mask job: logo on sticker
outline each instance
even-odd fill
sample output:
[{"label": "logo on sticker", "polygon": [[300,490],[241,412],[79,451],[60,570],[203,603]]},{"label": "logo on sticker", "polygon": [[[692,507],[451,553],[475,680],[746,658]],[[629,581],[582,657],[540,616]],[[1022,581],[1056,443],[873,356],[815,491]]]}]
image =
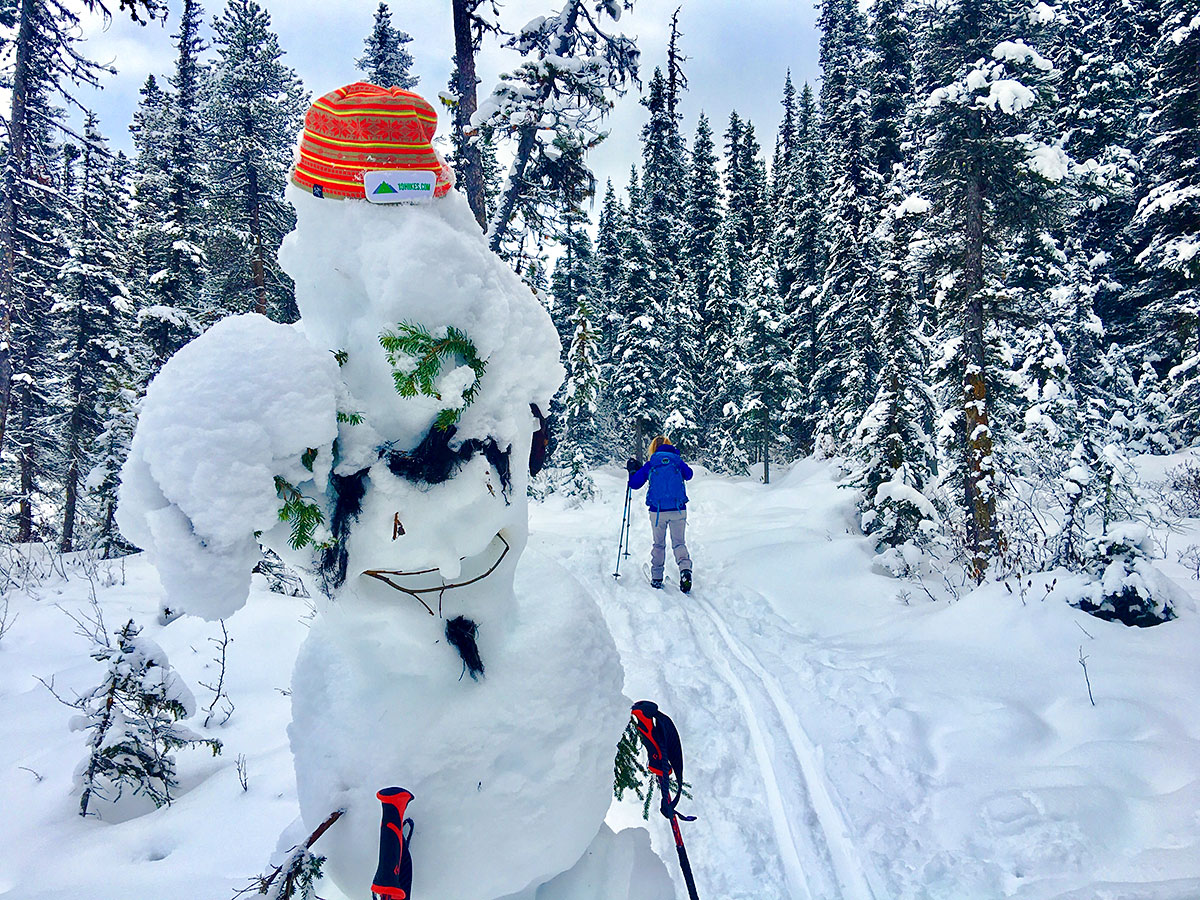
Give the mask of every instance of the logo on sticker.
[{"label": "logo on sticker", "polygon": [[369,202],[380,204],[427,202],[433,198],[436,184],[436,173],[429,171],[395,171],[382,170],[364,172],[364,185],[366,198]]}]

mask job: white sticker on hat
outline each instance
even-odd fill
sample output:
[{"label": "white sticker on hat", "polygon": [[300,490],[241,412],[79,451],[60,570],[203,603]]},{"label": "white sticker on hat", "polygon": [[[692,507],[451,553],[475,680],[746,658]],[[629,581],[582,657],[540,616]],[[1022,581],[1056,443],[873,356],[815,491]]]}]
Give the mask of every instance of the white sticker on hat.
[{"label": "white sticker on hat", "polygon": [[437,176],[435,172],[427,171],[378,170],[364,172],[364,185],[366,199],[372,203],[385,204],[427,202],[433,199]]}]

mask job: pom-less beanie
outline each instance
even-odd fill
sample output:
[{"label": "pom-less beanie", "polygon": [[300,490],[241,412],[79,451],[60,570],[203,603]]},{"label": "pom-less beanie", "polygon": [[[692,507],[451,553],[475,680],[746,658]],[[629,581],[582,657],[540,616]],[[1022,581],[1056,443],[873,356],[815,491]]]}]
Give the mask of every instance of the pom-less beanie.
[{"label": "pom-less beanie", "polygon": [[436,173],[435,197],[443,197],[454,184],[453,172],[432,147],[431,141],[436,131],[437,115],[431,105],[417,94],[398,88],[386,88],[363,82],[336,89],[316,100],[307,113],[298,153],[291,175],[294,183],[317,196],[365,199],[364,173],[371,171],[424,171]]}]

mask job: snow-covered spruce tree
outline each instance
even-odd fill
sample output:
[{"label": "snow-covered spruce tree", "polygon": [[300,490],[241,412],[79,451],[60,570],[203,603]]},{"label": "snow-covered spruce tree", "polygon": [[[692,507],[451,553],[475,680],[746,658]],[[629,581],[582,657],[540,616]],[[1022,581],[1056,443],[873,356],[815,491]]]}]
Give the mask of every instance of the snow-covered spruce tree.
[{"label": "snow-covered spruce tree", "polygon": [[1000,282],[999,254],[1023,216],[1030,215],[1043,174],[1062,163],[1042,112],[1053,110],[1052,67],[1030,44],[1040,25],[1029,9],[1000,0],[955,0],[943,7],[925,9],[918,37],[917,73],[919,110],[919,190],[932,204],[927,265],[938,291],[934,299],[940,307],[939,366],[944,413],[939,428],[946,454],[943,477],[952,487],[962,524],[963,543],[971,576],[980,581],[1001,546],[996,520],[999,479],[994,445],[996,362],[989,354],[990,300]]},{"label": "snow-covered spruce tree", "polygon": [[1061,476],[1064,489],[1062,520],[1053,562],[1077,570],[1084,562],[1083,551],[1088,539],[1107,533],[1113,521],[1134,518],[1134,497],[1129,485],[1130,466],[1125,451],[1133,393],[1132,376],[1117,343],[1104,350],[1105,328],[1094,310],[1095,284],[1084,273],[1071,272],[1067,280],[1068,286],[1059,291],[1060,318],[1071,388],[1076,402],[1077,437]]},{"label": "snow-covered spruce tree", "polygon": [[51,130],[61,123],[61,111],[49,104],[49,95],[39,84],[31,84],[26,96],[26,112],[36,124],[26,131],[27,168],[18,179],[16,190],[24,193],[19,212],[20,225],[12,247],[15,302],[5,313],[8,318],[4,342],[12,375],[9,394],[10,412],[6,429],[7,450],[0,458],[5,504],[13,516],[12,537],[20,543],[51,536],[58,506],[55,479],[58,470],[60,437],[50,418],[55,362],[50,350],[51,309],[57,298],[57,274],[67,257],[64,239],[66,180],[71,174],[65,162],[78,154],[77,147],[63,148],[55,143]]},{"label": "snow-covered spruce tree", "polygon": [[1197,152],[1200,142],[1200,15],[1188,0],[1166,0],[1162,5],[1162,22],[1153,60],[1155,69],[1149,85],[1153,110],[1148,121],[1150,136],[1144,179],[1146,192],[1140,200],[1132,226],[1141,278],[1138,289],[1144,310],[1146,358],[1157,364],[1160,374],[1176,366],[1166,387],[1173,406],[1172,421],[1185,445],[1200,439],[1200,391],[1196,382],[1200,348],[1200,158]]},{"label": "snow-covered spruce tree", "polygon": [[688,294],[686,307],[690,311],[684,323],[686,342],[693,347],[688,358],[679,357],[685,376],[679,382],[690,386],[690,400],[695,426],[702,438],[699,444],[707,448],[717,416],[712,407],[713,379],[710,337],[714,316],[724,315],[716,296],[717,270],[720,265],[719,236],[722,225],[721,186],[711,129],[707,117],[700,113],[688,171],[683,226],[683,288]]},{"label": "snow-covered spruce tree", "polygon": [[740,412],[740,432],[747,458],[763,465],[763,483],[769,483],[773,449],[781,443],[779,433],[780,419],[779,412],[787,396],[795,391],[790,354],[784,340],[784,318],[776,279],[777,265],[767,241],[763,240],[750,260],[745,299],[743,374],[745,393]]},{"label": "snow-covered spruce tree", "polygon": [[[168,268],[171,243],[164,227],[170,176],[170,146],[169,142],[170,98],[153,74],[149,75],[139,92],[139,99],[130,128],[134,153],[129,176],[132,195],[130,245],[130,284],[134,286],[138,301],[138,318],[141,340],[147,351],[147,377],[162,363],[151,361],[171,324],[158,321],[170,311],[160,306],[156,286],[157,276]],[[187,315],[176,312],[173,316],[180,334],[194,334],[199,330]]]},{"label": "snow-covered spruce tree", "polygon": [[1155,369],[1151,363],[1144,361],[1134,397],[1134,413],[1131,448],[1136,452],[1168,454],[1177,449],[1176,437],[1170,427],[1171,412],[1167,395]]},{"label": "snow-covered spruce tree", "polygon": [[[710,308],[710,295],[717,265],[717,242],[722,219],[720,178],[717,171],[712,132],[707,118],[702,112],[699,117],[691,154],[691,164],[687,176],[687,191],[683,232],[683,246],[686,277],[690,282],[696,308],[701,316],[702,331],[707,331],[706,311]],[[696,363],[698,374],[707,368],[702,351]],[[702,415],[701,424],[708,424]]]},{"label": "snow-covered spruce tree", "polygon": [[[542,292],[560,339],[563,365],[567,367],[576,326],[575,320],[581,298],[585,299],[590,309],[596,292],[594,277],[594,257],[591,239],[587,231],[588,219],[586,212],[577,208],[564,217],[565,233],[562,240],[563,254],[556,260],[547,291]],[[559,454],[558,447],[564,409],[565,387],[552,399],[549,414],[551,421],[550,456],[562,465],[567,462]]]},{"label": "snow-covered spruce tree", "polygon": [[1058,114],[1065,139],[1064,149],[1073,162],[1075,200],[1065,229],[1066,243],[1089,262],[1086,274],[1091,285],[1092,304],[1110,336],[1125,342],[1136,341],[1138,325],[1137,297],[1130,289],[1138,279],[1128,229],[1136,208],[1136,187],[1144,138],[1143,108],[1146,101],[1147,57],[1154,41],[1145,33],[1134,3],[1120,7],[1100,0],[1082,0],[1059,8],[1062,17],[1051,45],[1052,58],[1062,75],[1058,88],[1062,106]]},{"label": "snow-covered spruce tree", "polygon": [[812,452],[815,429],[815,412],[812,382],[816,370],[817,322],[815,303],[819,292],[825,260],[822,233],[824,154],[821,148],[818,112],[811,87],[806,83],[802,88],[797,108],[795,146],[791,162],[796,172],[786,179],[790,192],[780,199],[789,207],[788,215],[792,230],[787,240],[788,268],[794,275],[783,301],[785,316],[785,339],[792,352],[792,368],[797,385],[797,392],[788,397],[784,409],[784,430],[797,452]]},{"label": "snow-covered spruce tree", "polygon": [[775,265],[775,280],[781,297],[787,297],[797,274],[792,268],[790,248],[795,233],[794,209],[787,199],[795,193],[794,179],[799,174],[794,162],[797,151],[797,99],[789,68],[786,75],[781,103],[783,114],[776,140],[771,166],[768,205],[773,214],[770,221],[772,249]]},{"label": "snow-covered spruce tree", "polygon": [[929,202],[906,190],[912,181],[908,172],[898,169],[891,193],[894,202],[886,208],[876,235],[882,258],[880,278],[882,307],[874,326],[881,360],[880,382],[871,406],[857,427],[856,443],[861,467],[854,484],[862,490],[862,525],[864,533],[874,537],[883,564],[897,576],[913,571],[921,550],[932,537],[937,517],[931,496],[936,469],[936,450],[933,438],[935,406],[932,390],[926,380],[926,347],[913,298],[914,267],[909,249]]},{"label": "snow-covered spruce tree", "polygon": [[912,98],[912,63],[913,41],[905,0],[880,0],[870,8],[869,18],[870,51],[866,67],[869,96],[869,124],[867,141],[872,165],[885,188],[895,174],[895,168],[904,161],[903,137],[908,109]]},{"label": "snow-covered spruce tree", "polygon": [[597,305],[603,310],[594,324],[598,329],[603,358],[607,361],[611,356],[618,332],[619,318],[615,313],[622,273],[620,240],[619,235],[624,212],[610,179],[606,185],[598,220],[594,256],[594,274]]},{"label": "snow-covered spruce tree", "polygon": [[[85,0],[75,4],[57,0],[25,0],[3,4],[0,21],[7,28],[1,63],[4,84],[12,94],[5,123],[3,181],[0,192],[0,448],[4,448],[11,413],[13,378],[20,370],[14,358],[23,351],[12,329],[21,316],[28,314],[29,287],[20,270],[22,258],[28,258],[24,241],[39,227],[27,219],[40,214],[49,159],[53,156],[48,140],[55,98],[78,107],[73,89],[84,86],[98,87],[100,75],[113,70],[88,59],[79,51],[81,10],[100,14],[107,21],[113,12],[112,0]],[[166,14],[165,5],[158,0],[120,0],[117,7],[139,22]]]},{"label": "snow-covered spruce tree", "polygon": [[817,412],[815,447],[824,454],[847,452],[856,426],[872,401],[879,364],[870,322],[878,306],[878,286],[874,279],[868,236],[873,228],[879,180],[868,153],[868,95],[855,87],[865,75],[860,62],[867,38],[854,0],[824,0],[822,7],[822,64],[825,75],[822,88],[821,131],[826,153],[826,169],[830,191],[821,225],[828,257],[816,301],[816,369],[812,378]]},{"label": "snow-covered spruce tree", "polygon": [[505,74],[471,121],[478,127],[491,124],[497,137],[515,141],[513,162],[487,228],[490,248],[519,266],[519,251],[524,233],[552,237],[558,232],[560,214],[593,192],[594,177],[584,161],[585,153],[606,136],[599,124],[612,105],[611,95],[621,95],[629,82],[637,79],[638,51],[633,40],[621,35],[611,35],[600,26],[606,18],[617,22],[623,9],[632,9],[632,0],[606,0],[597,6],[584,0],[567,0],[558,12],[534,19],[506,43],[528,59],[514,72]]},{"label": "snow-covered spruce tree", "polygon": [[622,275],[613,312],[617,319],[617,335],[613,350],[610,389],[614,399],[618,421],[624,426],[623,441],[635,458],[641,459],[650,439],[664,422],[666,393],[664,379],[666,357],[662,334],[664,326],[663,311],[656,303],[652,280],[655,265],[644,229],[642,194],[637,172],[635,167],[631,172],[628,209],[622,218],[618,238],[621,250]]},{"label": "snow-covered spruce tree", "polygon": [[592,324],[587,295],[579,294],[573,318],[574,329],[567,360],[568,375],[564,402],[563,435],[559,443],[559,463],[567,472],[563,489],[566,494],[585,501],[594,495],[595,486],[589,471],[590,463],[604,459],[598,446],[597,401],[600,390],[600,377],[598,335]]},{"label": "snow-covered spruce tree", "polygon": [[364,41],[364,55],[356,61],[356,66],[365,74],[368,81],[381,87],[397,87],[408,90],[416,88],[420,77],[409,74],[414,61],[405,45],[411,43],[413,37],[391,25],[391,13],[387,4],[381,1],[376,12],[372,31]]},{"label": "snow-covered spruce tree", "polygon": [[53,350],[57,365],[52,402],[54,427],[61,436],[63,511],[59,548],[65,553],[74,549],[83,477],[90,471],[94,443],[103,427],[100,399],[123,355],[122,337],[128,334],[132,308],[119,261],[123,248],[125,205],[121,185],[113,180],[111,159],[94,115],[89,113],[84,121],[83,144],[73,165],[69,186],[66,237],[68,257],[59,274],[56,302],[50,313],[55,337]]},{"label": "snow-covered spruce tree", "polygon": [[122,365],[115,363],[109,366],[109,380],[102,386],[97,405],[100,430],[95,439],[91,455],[93,466],[86,476],[85,486],[91,496],[94,507],[95,526],[88,542],[106,559],[135,550],[120,533],[115,521],[121,469],[128,455],[137,422],[139,387],[145,384],[144,374],[140,376],[133,354],[125,353]]},{"label": "snow-covered spruce tree", "polygon": [[[550,282],[549,292],[553,302],[550,311],[563,347],[564,361],[567,357],[575,329],[578,301],[581,296],[588,297],[590,309],[595,310],[599,304],[593,299],[596,295],[595,264],[592,242],[587,229],[589,223],[587,213],[578,207],[564,217],[563,254],[556,260]],[[589,314],[589,318],[594,318],[595,312]]]},{"label": "snow-covered spruce tree", "polygon": [[116,635],[116,645],[98,646],[90,655],[108,668],[101,684],[80,696],[75,704],[83,713],[72,720],[72,730],[88,732],[89,754],[77,771],[77,783],[81,789],[80,816],[88,816],[96,799],[115,804],[126,791],[148,797],[158,808],[173,801],[172,790],[178,786],[173,751],[203,743],[217,756],[222,748],[220,740],[203,738],[179,722],[195,712],[195,699],[158,645],[141,635],[141,629],[130,619]]},{"label": "snow-covered spruce tree", "polygon": [[746,295],[751,260],[764,235],[763,213],[766,179],[753,129],[733,111],[725,135],[725,182],[727,207],[718,232],[715,249],[717,264],[710,272],[707,301],[701,312],[705,340],[703,356],[707,367],[700,384],[706,462],[720,471],[743,473],[748,463],[742,435],[742,410],[745,397],[745,343]]},{"label": "snow-covered spruce tree", "polygon": [[683,246],[683,221],[678,213],[685,208],[687,196],[687,168],[686,151],[666,79],[657,68],[649,83],[647,96],[642,102],[649,112],[649,120],[642,130],[643,154],[642,188],[645,227],[654,263],[652,287],[656,307],[664,311],[660,337],[664,345],[665,371],[662,379],[666,390],[664,430],[676,445],[688,453],[695,448],[698,429],[695,401],[696,362],[701,338],[699,316],[694,304],[694,293],[689,289]]},{"label": "snow-covered spruce tree", "polygon": [[166,98],[165,139],[160,145],[155,137],[145,135],[162,154],[162,170],[155,176],[163,179],[160,207],[145,207],[138,201],[143,234],[148,228],[158,234],[154,257],[161,257],[161,268],[148,274],[148,305],[139,311],[139,318],[152,361],[152,374],[177,350],[212,321],[201,307],[201,291],[205,274],[203,210],[206,194],[205,163],[202,152],[204,138],[201,116],[201,96],[204,68],[199,56],[206,46],[199,33],[203,12],[198,0],[184,0],[178,34],[173,35],[177,51],[175,71],[170,80],[172,91]]},{"label": "snow-covered spruce tree", "polygon": [[209,233],[206,245],[208,272],[204,288],[204,306],[211,316],[217,310],[239,313],[251,310],[287,322],[297,318],[293,284],[278,266],[277,251],[284,235],[294,228],[295,213],[282,198],[293,146],[309,101],[295,72],[286,65],[268,14],[255,0],[229,0],[222,14],[213,20],[213,44],[217,57],[210,70],[204,113],[209,165],[209,200],[205,215]]}]

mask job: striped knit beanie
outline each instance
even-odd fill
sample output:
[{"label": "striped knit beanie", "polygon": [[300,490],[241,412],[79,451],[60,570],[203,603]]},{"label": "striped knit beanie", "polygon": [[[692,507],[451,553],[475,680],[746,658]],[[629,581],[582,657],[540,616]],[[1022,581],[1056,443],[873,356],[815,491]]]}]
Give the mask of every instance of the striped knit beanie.
[{"label": "striped knit beanie", "polygon": [[315,101],[307,113],[296,162],[291,173],[292,182],[319,197],[355,198],[383,202],[419,197],[422,192],[442,198],[454,184],[454,173],[430,145],[436,130],[437,116],[432,106],[419,95],[399,88],[386,88],[360,82],[334,90]]}]

